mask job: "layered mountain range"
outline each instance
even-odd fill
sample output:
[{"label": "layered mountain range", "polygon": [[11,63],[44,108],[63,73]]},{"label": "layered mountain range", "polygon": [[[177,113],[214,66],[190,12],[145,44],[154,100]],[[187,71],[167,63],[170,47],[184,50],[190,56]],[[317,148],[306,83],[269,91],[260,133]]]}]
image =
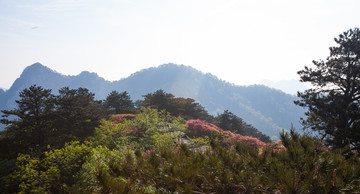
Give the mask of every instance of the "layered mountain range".
[{"label": "layered mountain range", "polygon": [[51,89],[55,95],[59,89],[65,86],[72,88],[77,88],[82,87],[87,88],[94,93],[97,99],[102,100],[112,91],[116,90],[120,92],[127,91],[130,95],[133,101],[142,99],[142,95],[148,94],[160,89],[173,94],[177,97],[193,98],[204,107],[211,114],[215,115],[221,113],[225,110],[228,110],[240,117],[246,122],[252,125],[265,134],[268,135],[274,139],[278,139],[279,134],[283,129],[288,130],[293,125],[297,129],[301,128],[299,120],[304,114],[305,110],[297,106],[292,102],[298,98],[284,92],[261,85],[241,86],[235,85],[219,79],[211,74],[205,74],[191,67],[182,65],[170,64],[165,64],[155,68],[150,68],[139,71],[126,78],[111,82],[100,77],[95,73],[84,71],[78,75],[74,76],[63,75],[48,68],[39,63],[36,63],[25,68],[22,74],[13,84],[10,89],[5,91],[0,89],[0,110],[10,110],[16,107],[15,100],[19,98],[19,92],[28,87],[35,84],[41,86],[46,89]]}]

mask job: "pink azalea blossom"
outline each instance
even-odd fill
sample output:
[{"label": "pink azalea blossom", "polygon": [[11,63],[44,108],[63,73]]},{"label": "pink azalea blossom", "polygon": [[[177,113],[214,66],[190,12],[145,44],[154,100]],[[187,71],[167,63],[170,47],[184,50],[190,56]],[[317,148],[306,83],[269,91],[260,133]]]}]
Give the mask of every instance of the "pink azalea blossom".
[{"label": "pink azalea blossom", "polygon": [[272,151],[275,152],[285,151],[286,149],[282,143],[282,142],[283,141],[279,140],[275,142],[270,144],[269,145]]},{"label": "pink azalea blossom", "polygon": [[266,145],[267,144],[261,141],[256,138],[245,136],[239,134],[235,134],[230,131],[225,131],[213,124],[200,120],[196,119],[198,120],[189,120],[185,123],[188,125],[188,129],[190,130],[192,134],[200,136],[205,135],[211,135],[212,133],[219,134],[223,136],[223,142],[229,144],[233,144],[237,142],[243,142],[247,143],[256,148],[265,147]]},{"label": "pink azalea blossom", "polygon": [[111,115],[111,119],[118,122],[122,122],[126,119],[128,120],[133,118],[137,115],[133,114],[113,114],[115,115]]}]

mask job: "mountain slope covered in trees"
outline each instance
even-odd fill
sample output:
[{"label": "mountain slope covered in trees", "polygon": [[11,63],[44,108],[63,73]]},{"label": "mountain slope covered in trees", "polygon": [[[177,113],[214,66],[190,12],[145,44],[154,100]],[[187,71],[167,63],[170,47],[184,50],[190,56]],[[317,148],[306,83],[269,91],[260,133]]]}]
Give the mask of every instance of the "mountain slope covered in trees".
[{"label": "mountain slope covered in trees", "polygon": [[35,63],[25,69],[21,75],[14,83],[10,89],[0,93],[0,109],[13,109],[15,106],[15,101],[22,90],[34,84],[51,89],[55,93],[62,87],[67,86],[71,88],[83,87],[96,94],[96,99],[105,99],[108,94],[113,90],[122,91],[127,91],[134,101],[143,99],[142,95],[153,92],[160,89],[180,97],[192,98],[198,101],[210,113],[215,115],[221,113],[225,110],[228,110],[242,118],[268,136],[276,138],[283,129],[290,129],[292,122],[298,130],[300,127],[299,120],[305,111],[292,103],[297,97],[286,94],[281,91],[258,85],[246,86],[238,86],[219,79],[211,74],[205,74],[191,67],[182,65],[168,64],[162,65],[156,68],[150,68],[139,71],[124,79],[112,82],[105,80],[94,73],[90,73],[85,71],[78,75],[74,76],[67,76],[56,72],[44,66],[39,63]]}]

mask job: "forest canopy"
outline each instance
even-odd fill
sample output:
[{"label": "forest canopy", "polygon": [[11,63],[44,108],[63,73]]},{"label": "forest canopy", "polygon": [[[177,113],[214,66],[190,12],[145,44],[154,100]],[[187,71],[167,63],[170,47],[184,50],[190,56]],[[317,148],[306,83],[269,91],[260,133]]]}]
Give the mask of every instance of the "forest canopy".
[{"label": "forest canopy", "polygon": [[[360,170],[360,162],[357,153],[352,153],[346,150],[330,150],[319,141],[307,135],[302,136],[294,132],[281,134],[281,140],[273,143],[269,138],[228,110],[216,116],[210,116],[203,107],[192,99],[178,98],[161,90],[145,95],[143,101],[133,103],[127,93],[111,92],[105,101],[94,100],[94,94],[83,88],[74,89],[62,88],[56,96],[51,91],[35,85],[21,92],[17,109],[4,111],[5,117],[2,122],[8,124],[6,130],[1,132],[0,141],[1,148],[0,155],[1,180],[0,193],[57,193],[61,192],[78,193],[166,193],[180,192],[191,193],[277,192],[294,193],[311,191],[320,193],[339,191],[359,191],[354,181],[358,177]],[[164,99],[167,103],[161,104]]]}]

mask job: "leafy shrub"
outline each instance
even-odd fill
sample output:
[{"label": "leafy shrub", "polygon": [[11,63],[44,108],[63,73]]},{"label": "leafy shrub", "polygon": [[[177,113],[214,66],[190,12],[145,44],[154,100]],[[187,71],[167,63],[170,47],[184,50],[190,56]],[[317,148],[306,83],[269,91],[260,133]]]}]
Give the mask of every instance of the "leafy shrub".
[{"label": "leafy shrub", "polygon": [[73,184],[77,182],[80,178],[77,175],[90,152],[91,148],[88,144],[80,144],[77,140],[66,144],[64,148],[60,149],[54,149],[44,153],[44,158],[33,157],[27,154],[20,154],[17,160],[17,165],[18,169],[11,176],[13,180],[19,182],[19,193],[52,193],[67,192],[71,192]]},{"label": "leafy shrub", "polygon": [[247,136],[241,136],[243,135],[233,133],[229,131],[225,131],[213,124],[200,120],[190,120],[186,122],[186,123],[190,132],[189,132],[191,136],[208,136],[212,138],[219,137],[221,137],[223,143],[228,144],[234,144],[237,142],[242,142],[247,143],[251,145],[256,148],[265,147],[266,145],[265,143],[255,138]]},{"label": "leafy shrub", "polygon": [[136,118],[136,114],[114,114],[112,115],[111,116],[111,120],[119,122],[123,122],[125,119],[130,120],[134,118],[135,116]]}]

